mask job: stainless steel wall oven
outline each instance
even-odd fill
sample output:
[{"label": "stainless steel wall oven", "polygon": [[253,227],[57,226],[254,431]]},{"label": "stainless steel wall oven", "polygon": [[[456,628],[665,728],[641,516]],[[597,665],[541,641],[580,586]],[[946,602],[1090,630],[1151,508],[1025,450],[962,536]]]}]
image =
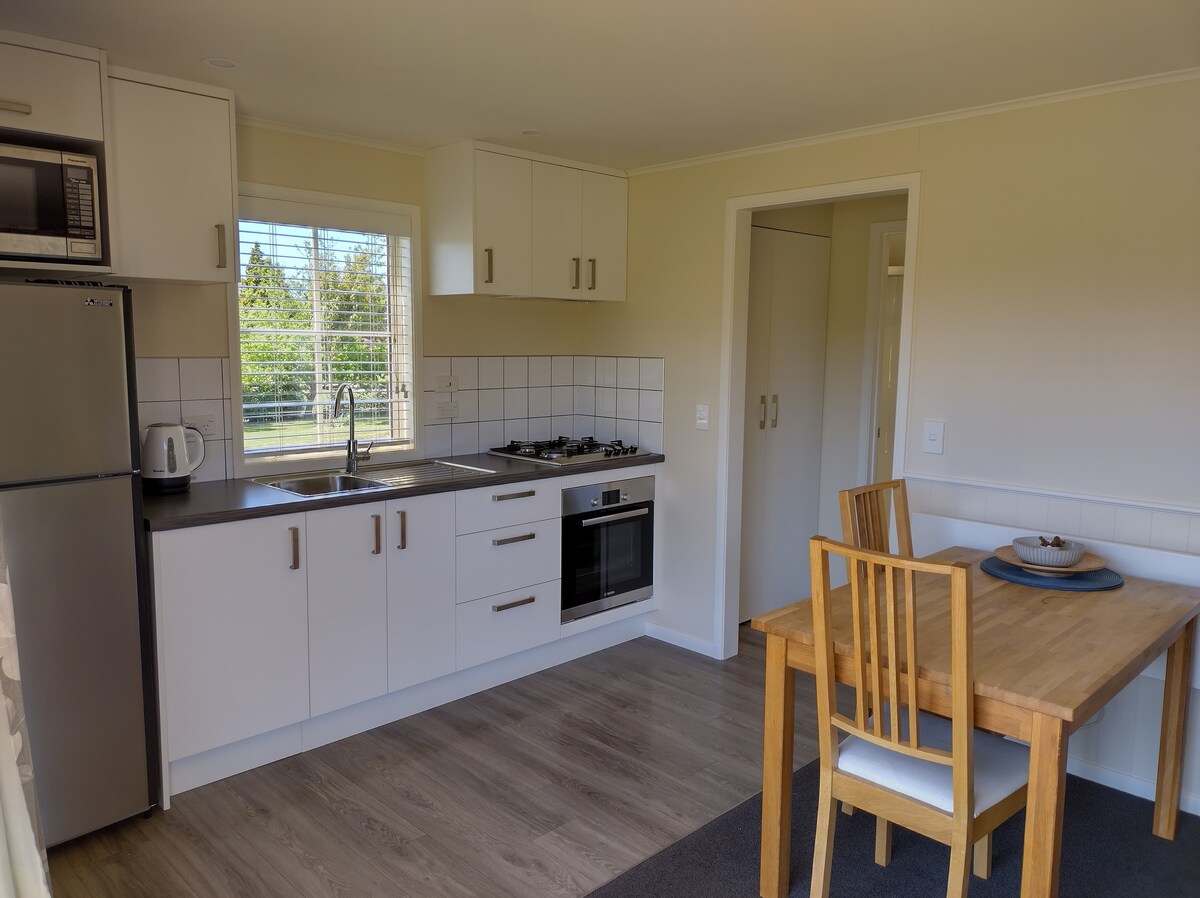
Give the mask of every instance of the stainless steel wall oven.
[{"label": "stainless steel wall oven", "polygon": [[562,621],[566,622],[605,610],[649,598],[653,591],[654,476],[648,476],[566,489],[563,493],[562,544]]}]

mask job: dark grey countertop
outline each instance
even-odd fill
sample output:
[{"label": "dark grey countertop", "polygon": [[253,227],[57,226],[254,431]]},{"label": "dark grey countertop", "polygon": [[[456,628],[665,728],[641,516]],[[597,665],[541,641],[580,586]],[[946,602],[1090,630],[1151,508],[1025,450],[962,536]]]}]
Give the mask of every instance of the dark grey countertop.
[{"label": "dark grey countertop", "polygon": [[[617,458],[586,464],[560,467],[483,454],[443,459],[452,462],[494,470],[495,474],[458,477],[430,484],[311,497],[303,497],[245,479],[193,483],[187,491],[173,494],[144,493],[144,525],[148,531],[161,531],[328,508],[380,500],[490,486],[506,483],[551,478],[580,473],[627,468],[660,463],[666,459],[661,453],[633,458]],[[370,467],[363,467],[359,473],[370,478]]]}]

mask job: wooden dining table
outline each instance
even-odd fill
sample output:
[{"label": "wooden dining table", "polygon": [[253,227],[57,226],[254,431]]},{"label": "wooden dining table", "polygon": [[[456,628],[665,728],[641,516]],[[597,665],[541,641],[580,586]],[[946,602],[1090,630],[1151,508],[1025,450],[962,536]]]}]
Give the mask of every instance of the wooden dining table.
[{"label": "wooden dining table", "polygon": [[[981,572],[980,563],[992,553],[955,546],[928,556],[930,560],[971,562],[973,591],[974,719],[977,727],[1026,741],[1030,746],[1029,779],[1021,884],[1021,898],[1056,898],[1058,885],[1068,738],[1165,651],[1167,655],[1153,825],[1154,835],[1174,839],[1180,799],[1182,755],[1200,588],[1127,576],[1123,585],[1113,590],[1075,592],[1013,583]],[[767,635],[760,893],[763,898],[782,898],[788,894],[795,687],[794,670],[814,671],[813,622],[809,599],[754,617],[751,626]],[[941,627],[947,645],[935,643],[937,632],[924,632],[918,690],[921,708],[950,717],[950,629]],[[835,668],[838,681],[852,684],[850,602],[835,602],[846,614],[834,614]],[[918,583],[919,621],[948,614],[948,588],[944,579]]]}]

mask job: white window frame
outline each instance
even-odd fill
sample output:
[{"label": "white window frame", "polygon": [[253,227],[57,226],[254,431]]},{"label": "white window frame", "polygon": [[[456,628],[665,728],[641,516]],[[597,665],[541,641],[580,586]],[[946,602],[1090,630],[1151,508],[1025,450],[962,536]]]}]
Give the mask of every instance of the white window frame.
[{"label": "white window frame", "polygon": [[[414,205],[243,182],[239,183],[239,219],[273,221],[308,226],[378,233],[410,239],[413,383],[409,384],[413,410],[412,442],[404,446],[379,446],[371,449],[371,460],[365,465],[388,464],[423,457],[421,391],[422,356],[421,335],[422,259],[420,209]],[[242,419],[241,354],[239,303],[239,278],[227,289],[230,342],[230,399],[231,403],[233,471],[237,478],[345,467],[345,446],[316,451],[245,454]]]}]

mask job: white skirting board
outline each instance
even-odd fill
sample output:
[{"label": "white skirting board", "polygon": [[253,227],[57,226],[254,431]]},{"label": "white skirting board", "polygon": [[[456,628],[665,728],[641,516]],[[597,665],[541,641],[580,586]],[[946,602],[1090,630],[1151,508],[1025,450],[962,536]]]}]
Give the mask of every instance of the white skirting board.
[{"label": "white skirting board", "polygon": [[[1086,725],[1072,736],[1068,747],[1068,770],[1080,776],[1138,796],[1154,799],[1165,659],[1159,658],[1107,705],[1094,724]],[[1192,585],[1200,585],[1200,556],[1088,539],[1088,547],[1118,573]],[[924,555],[953,545],[989,550],[1011,543],[1012,537],[1030,534],[1018,528],[921,513],[911,515],[915,554]],[[1192,683],[1184,751],[1181,809],[1200,815],[1200,657],[1193,658]]]}]

